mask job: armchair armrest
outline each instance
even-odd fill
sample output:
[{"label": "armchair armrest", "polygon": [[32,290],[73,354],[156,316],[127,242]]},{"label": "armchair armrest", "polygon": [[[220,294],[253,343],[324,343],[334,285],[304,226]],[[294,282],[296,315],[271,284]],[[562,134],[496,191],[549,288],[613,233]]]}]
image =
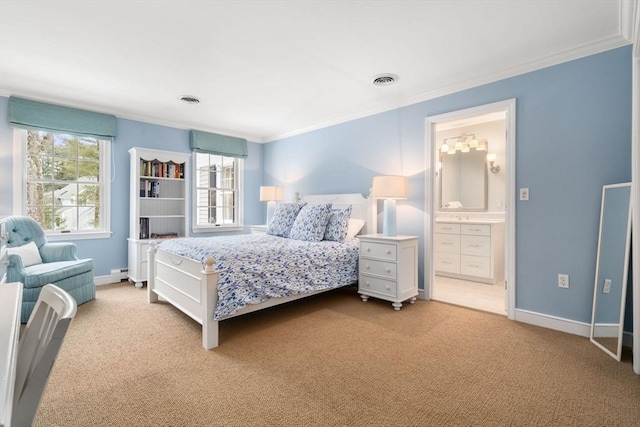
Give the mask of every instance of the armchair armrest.
[{"label": "armchair armrest", "polygon": [[76,252],[77,248],[76,244],[71,242],[56,242],[52,243],[46,243],[39,248],[41,257],[44,263],[50,262],[65,261],[77,260]]},{"label": "armchair armrest", "polygon": [[7,254],[7,261],[8,263],[6,271],[7,278],[7,282],[22,282],[26,274],[26,273],[21,256],[16,254]]}]

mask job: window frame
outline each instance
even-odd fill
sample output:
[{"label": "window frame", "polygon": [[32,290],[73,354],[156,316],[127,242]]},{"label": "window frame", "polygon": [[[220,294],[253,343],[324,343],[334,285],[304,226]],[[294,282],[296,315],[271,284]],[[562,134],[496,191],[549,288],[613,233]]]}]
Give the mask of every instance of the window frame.
[{"label": "window frame", "polygon": [[[240,158],[210,153],[199,152],[192,150],[192,200],[191,204],[192,216],[192,233],[198,233],[240,231],[244,230],[244,159]],[[198,224],[198,181],[197,154],[207,154],[211,156],[220,156],[226,159],[232,159],[234,163],[237,198],[236,215],[236,221],[232,224],[226,224],[216,225],[210,224],[202,225]]]},{"label": "window frame", "polygon": [[[100,153],[100,170],[99,174],[100,196],[100,228],[94,231],[78,230],[44,230],[48,241],[57,241],[91,239],[110,238],[112,234],[110,226],[111,206],[111,140],[95,139],[99,141]],[[27,215],[26,199],[27,189],[27,129],[13,129],[13,136],[13,181],[15,185],[13,193],[13,215]],[[49,131],[55,134],[65,134],[61,132]]]}]

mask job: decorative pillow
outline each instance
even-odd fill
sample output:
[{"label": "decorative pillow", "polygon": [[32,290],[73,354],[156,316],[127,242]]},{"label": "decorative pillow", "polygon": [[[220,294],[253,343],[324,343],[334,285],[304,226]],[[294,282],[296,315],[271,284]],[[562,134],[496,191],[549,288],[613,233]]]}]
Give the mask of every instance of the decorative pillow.
[{"label": "decorative pillow", "polygon": [[363,220],[354,218],[350,218],[349,220],[347,232],[347,238],[354,238],[361,230],[364,226],[365,222]]},{"label": "decorative pillow", "polygon": [[7,254],[13,254],[18,255],[21,257],[24,268],[25,267],[38,264],[42,264],[42,260],[35,242],[31,241],[30,243],[17,247],[7,248]]},{"label": "decorative pillow", "polygon": [[324,236],[332,205],[328,204],[307,205],[303,207],[295,220],[290,232],[289,237],[293,239],[307,241],[321,241]]},{"label": "decorative pillow", "polygon": [[302,208],[307,204],[305,203],[280,203],[276,208],[267,229],[267,234],[283,237],[289,237],[289,234],[297,216]]},{"label": "decorative pillow", "polygon": [[328,221],[324,236],[324,240],[343,242],[347,234],[348,225],[352,209],[351,205],[347,208],[343,209],[335,209],[330,212]]}]

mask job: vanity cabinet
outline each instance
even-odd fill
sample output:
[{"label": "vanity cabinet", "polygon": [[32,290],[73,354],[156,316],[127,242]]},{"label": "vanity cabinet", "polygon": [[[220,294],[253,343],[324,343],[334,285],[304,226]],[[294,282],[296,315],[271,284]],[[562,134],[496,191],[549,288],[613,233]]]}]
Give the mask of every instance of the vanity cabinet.
[{"label": "vanity cabinet", "polygon": [[434,267],[437,275],[492,284],[496,284],[504,281],[504,222],[482,223],[470,221],[458,222],[447,222],[437,221],[435,225],[434,242]]}]

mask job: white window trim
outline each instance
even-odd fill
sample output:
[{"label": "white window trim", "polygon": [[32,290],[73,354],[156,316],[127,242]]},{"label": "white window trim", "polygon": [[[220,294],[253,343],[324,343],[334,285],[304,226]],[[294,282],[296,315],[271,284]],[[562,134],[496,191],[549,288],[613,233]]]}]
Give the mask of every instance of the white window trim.
[{"label": "white window trim", "polygon": [[192,230],[193,234],[202,233],[221,232],[244,231],[244,159],[238,158],[236,163],[237,167],[236,173],[238,197],[237,216],[238,214],[238,223],[231,225],[198,225],[197,220],[197,173],[196,166],[197,162],[195,150],[192,154],[192,182],[191,189],[192,195],[191,199],[192,221]]},{"label": "white window trim", "polygon": [[[100,221],[102,225],[101,230],[91,231],[84,231],[56,232],[46,231],[46,236],[48,241],[55,241],[76,240],[110,238],[112,234],[110,226],[111,166],[111,143],[106,143],[101,146],[100,176],[99,177],[101,185],[102,201],[100,208]],[[13,215],[26,215],[26,176],[27,164],[26,159],[27,131],[22,129],[14,129],[13,134],[13,181],[14,185],[13,198]]]}]

